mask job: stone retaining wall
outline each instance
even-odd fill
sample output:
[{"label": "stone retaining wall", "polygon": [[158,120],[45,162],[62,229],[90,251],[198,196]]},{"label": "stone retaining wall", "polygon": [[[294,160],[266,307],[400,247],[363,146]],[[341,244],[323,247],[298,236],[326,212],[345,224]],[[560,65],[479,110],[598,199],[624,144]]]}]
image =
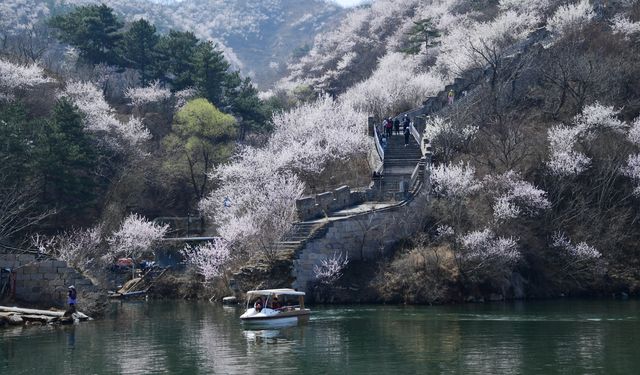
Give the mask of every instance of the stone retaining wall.
[{"label": "stone retaining wall", "polygon": [[[407,238],[421,229],[423,225],[420,219],[423,210],[429,198],[429,189],[423,187],[413,198],[398,205],[339,218],[332,218],[327,224],[326,232],[323,236],[310,240],[298,253],[293,262],[292,276],[295,280],[292,284],[293,288],[305,291],[311,291],[310,285],[316,280],[313,270],[315,265],[320,265],[322,260],[330,258],[335,254],[347,254],[350,260],[376,259],[387,252],[399,241]],[[424,183],[428,186],[428,174],[427,179]]]},{"label": "stone retaining wall", "polygon": [[0,268],[7,268],[11,269],[15,283],[13,297],[17,300],[45,307],[53,307],[66,308],[67,287],[74,284],[78,293],[78,310],[92,314],[100,310],[106,302],[106,294],[89,279],[74,269],[68,266],[66,262],[52,259],[38,260],[35,255],[27,254],[0,254]]},{"label": "stone retaining wall", "polygon": [[301,198],[296,201],[297,216],[300,221],[306,221],[328,216],[332,213],[348,207],[354,206],[363,203],[368,200],[368,191],[351,190],[349,186],[345,185],[332,191],[326,192],[313,196]]}]

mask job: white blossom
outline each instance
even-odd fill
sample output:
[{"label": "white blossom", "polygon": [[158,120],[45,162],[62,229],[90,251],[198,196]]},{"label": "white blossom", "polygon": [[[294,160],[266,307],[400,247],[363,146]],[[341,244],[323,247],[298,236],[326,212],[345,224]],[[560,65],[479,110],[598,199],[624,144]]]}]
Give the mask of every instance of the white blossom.
[{"label": "white blossom", "polygon": [[275,95],[276,94],[272,91],[274,90],[268,90],[266,91],[262,91],[258,92],[258,98],[262,101],[266,101],[274,97]]},{"label": "white blossom", "polygon": [[431,175],[431,181],[436,194],[449,198],[463,198],[479,190],[482,185],[475,177],[475,169],[471,165],[461,162],[456,165],[439,165],[433,168]]},{"label": "white blossom", "polygon": [[194,98],[197,92],[194,88],[185,88],[185,89],[178,91],[174,93],[175,103],[174,109],[176,112],[180,110],[190,99]]},{"label": "white blossom", "polygon": [[500,14],[490,22],[476,22],[468,17],[460,17],[453,21],[441,40],[440,53],[437,59],[436,68],[446,76],[446,81],[451,81],[457,76],[471,67],[476,66],[484,67],[487,63],[482,55],[500,55],[511,45],[527,36],[539,22],[538,16],[534,13],[521,13],[514,11],[507,11]]},{"label": "white blossom", "polygon": [[616,118],[619,112],[614,109],[613,106],[604,106],[597,102],[587,106],[582,110],[582,112],[574,117],[573,121],[581,135],[589,137],[597,130],[604,130],[606,129],[621,133],[625,131],[628,127],[622,121]]},{"label": "white blossom", "polygon": [[596,249],[585,242],[581,242],[577,244],[573,244],[570,240],[564,233],[560,232],[555,232],[552,238],[552,246],[558,248],[563,249],[569,257],[574,258],[579,261],[594,259],[598,259],[602,257],[602,254]]},{"label": "white blossom", "polygon": [[522,179],[520,175],[512,170],[497,176],[486,176],[483,182],[485,190],[496,197],[493,206],[494,217],[498,222],[516,218],[522,215],[532,216],[543,210],[548,209],[551,205],[546,196],[546,191],[537,188],[529,182]]},{"label": "white blossom", "polygon": [[343,271],[349,262],[348,255],[334,253],[332,257],[326,258],[321,260],[319,265],[314,265],[313,270],[315,278],[324,284],[332,284],[342,277]]},{"label": "white blossom", "polygon": [[135,214],[130,214],[123,222],[118,230],[108,237],[107,241],[110,247],[110,252],[106,255],[109,257],[126,256],[127,257],[138,258],[145,252],[152,250],[152,246],[165,236],[169,228],[168,225],[162,225],[149,221],[141,215]]},{"label": "white blossom", "polygon": [[517,218],[521,213],[520,208],[513,203],[511,201],[508,196],[502,196],[497,198],[492,208],[494,217],[496,220],[501,221]]},{"label": "white blossom", "polygon": [[590,165],[590,159],[585,155],[574,150],[575,144],[577,143],[580,132],[580,128],[568,127],[564,125],[557,125],[552,127],[548,131],[548,137],[550,144],[550,160],[546,163],[552,173],[561,176],[577,175],[583,172]]},{"label": "white blossom", "polygon": [[12,90],[29,88],[51,82],[53,81],[47,77],[43,69],[39,66],[35,64],[29,65],[18,65],[2,59],[0,59],[0,91],[9,91],[7,94],[11,94]]},{"label": "white blossom", "polygon": [[329,160],[343,160],[366,151],[367,140],[364,127],[368,117],[362,112],[354,110],[348,106],[328,98],[323,98],[314,103],[302,105],[287,112],[274,114],[273,121],[275,127],[273,135],[264,151],[259,157],[267,159],[270,163],[274,163],[277,169],[291,169],[308,173],[320,173]]},{"label": "white blossom", "polygon": [[275,128],[271,137],[263,148],[245,147],[240,149],[230,164],[218,166],[211,177],[218,181],[219,188],[202,201],[200,207],[219,227],[219,233],[234,246],[250,249],[262,249],[267,257],[274,257],[277,249],[277,242],[281,240],[297,219],[294,201],[302,196],[304,185],[298,176],[302,174],[309,175],[320,173],[330,161],[344,160],[365,152],[367,145],[364,127],[366,116],[326,97],[314,103],[300,106],[288,112],[275,115],[273,120]]},{"label": "white blossom", "polygon": [[487,264],[493,262],[498,262],[503,265],[511,265],[515,263],[520,259],[521,255],[518,248],[517,239],[510,237],[498,237],[489,229],[485,229],[481,231],[472,231],[462,236],[459,240],[464,250],[461,255],[464,262],[469,262],[473,264]]},{"label": "white blossom", "polygon": [[294,174],[278,172],[257,165],[253,170],[245,169],[238,165],[232,165],[227,168],[221,168],[215,173],[221,182],[221,186],[201,202],[200,206],[202,211],[214,220],[219,227],[218,233],[233,246],[247,249],[261,249],[268,258],[273,258],[277,249],[276,242],[282,239],[296,219],[295,200],[302,196],[304,186]]},{"label": "white blossom", "polygon": [[593,18],[595,14],[589,0],[581,0],[576,3],[564,5],[558,8],[554,15],[547,20],[547,29],[557,35],[563,35],[569,31],[579,28],[587,24]]},{"label": "white blossom", "polygon": [[436,229],[436,240],[438,241],[442,241],[452,237],[455,235],[455,231],[452,226],[446,225],[439,225]]},{"label": "white blossom", "polygon": [[215,238],[214,240],[198,246],[193,247],[188,245],[183,249],[182,253],[188,263],[196,269],[208,281],[224,275],[225,267],[231,259],[231,250],[229,242],[221,238]]},{"label": "white blossom", "polygon": [[552,154],[552,159],[547,164],[552,173],[559,176],[574,176],[580,174],[588,168],[592,160],[582,153],[572,151],[567,152],[558,152]]},{"label": "white blossom", "polygon": [[463,145],[471,140],[480,129],[475,126],[467,125],[463,127],[455,126],[450,122],[439,116],[434,116],[427,120],[423,134],[423,139],[427,139],[431,144],[436,155],[442,155],[445,161],[451,157],[453,152]]},{"label": "white blossom", "polygon": [[66,262],[70,265],[80,269],[85,270],[97,264],[101,259],[104,254],[104,231],[102,226],[100,225],[87,229],[75,229],[64,233],[49,237],[36,234],[31,239],[33,245],[39,253],[47,255]]},{"label": "white blossom", "polygon": [[551,0],[538,0],[534,1],[512,0],[499,0],[499,8],[503,11],[514,11],[518,13],[531,14],[539,14],[543,13],[549,9],[551,5]]},{"label": "white blossom", "polygon": [[631,125],[629,129],[628,138],[628,140],[637,146],[640,146],[640,116],[638,116]]},{"label": "white blossom", "polygon": [[623,34],[625,38],[629,38],[633,35],[640,33],[640,22],[634,22],[630,20],[622,15],[618,14],[613,19],[612,24],[613,32],[619,34]]},{"label": "white blossom", "polygon": [[148,86],[147,87],[129,88],[125,91],[125,97],[129,99],[134,106],[139,106],[150,103],[159,102],[169,99],[171,97],[171,93],[169,89],[165,88],[160,85],[159,81],[155,81]]},{"label": "white blossom", "polygon": [[356,109],[381,118],[397,113],[404,109],[418,106],[425,98],[435,95],[444,85],[440,77],[434,74],[421,72],[419,58],[395,52],[384,56],[379,60],[377,68],[368,79],[353,86],[341,96],[341,100]]},{"label": "white blossom", "polygon": [[640,196],[640,154],[636,154],[628,156],[627,165],[622,169],[622,173],[626,176],[632,179],[636,186],[634,190],[634,195]]},{"label": "white blossom", "polygon": [[619,133],[624,133],[628,127],[625,123],[616,118],[618,112],[611,106],[604,106],[597,102],[593,104],[585,107],[582,112],[573,118],[573,126],[559,125],[553,126],[548,132],[548,137],[550,144],[550,160],[546,163],[552,173],[561,176],[567,176],[576,175],[581,173],[588,168],[591,161],[589,157],[575,149],[579,140],[589,143],[595,139],[596,135],[603,131],[608,130]]},{"label": "white blossom", "polygon": [[126,122],[122,122],[116,118],[116,114],[106,101],[102,93],[95,84],[88,82],[71,81],[67,84],[65,90],[59,95],[69,98],[80,110],[85,116],[85,124],[88,130],[92,132],[103,133],[107,135],[106,141],[108,146],[121,151],[132,150],[136,151],[139,146],[151,138],[151,134],[149,132],[139,119],[133,117]]}]

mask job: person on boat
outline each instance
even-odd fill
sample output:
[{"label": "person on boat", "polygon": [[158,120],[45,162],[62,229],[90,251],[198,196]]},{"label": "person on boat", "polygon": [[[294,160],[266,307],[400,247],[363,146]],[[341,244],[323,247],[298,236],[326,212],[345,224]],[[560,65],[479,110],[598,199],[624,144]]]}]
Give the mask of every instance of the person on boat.
[{"label": "person on boat", "polygon": [[254,304],[254,308],[256,312],[260,312],[264,306],[264,301],[263,303],[262,297],[258,297]]},{"label": "person on boat", "polygon": [[271,308],[275,310],[279,309],[283,306],[282,305],[279,301],[277,297],[278,296],[274,296],[272,302],[272,306]]},{"label": "person on boat", "polygon": [[72,285],[68,287],[67,301],[69,306],[69,307],[67,311],[68,313],[72,314],[76,312],[77,295],[77,291],[73,285]]}]

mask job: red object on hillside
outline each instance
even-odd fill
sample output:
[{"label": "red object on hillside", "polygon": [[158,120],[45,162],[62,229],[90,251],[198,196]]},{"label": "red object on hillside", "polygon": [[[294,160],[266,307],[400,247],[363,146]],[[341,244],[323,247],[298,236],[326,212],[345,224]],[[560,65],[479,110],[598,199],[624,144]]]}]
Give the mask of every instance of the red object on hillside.
[{"label": "red object on hillside", "polygon": [[123,267],[132,267],[134,266],[134,262],[132,258],[119,258],[116,262],[116,266]]}]

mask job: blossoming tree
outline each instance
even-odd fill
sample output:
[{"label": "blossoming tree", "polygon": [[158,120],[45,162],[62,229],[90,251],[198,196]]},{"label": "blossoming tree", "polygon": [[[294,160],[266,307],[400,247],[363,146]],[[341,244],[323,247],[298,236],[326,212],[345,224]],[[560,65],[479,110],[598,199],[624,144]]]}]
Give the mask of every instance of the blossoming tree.
[{"label": "blossoming tree", "polygon": [[136,259],[152,249],[155,244],[165,236],[169,228],[168,225],[161,225],[148,220],[142,216],[137,214],[130,214],[122,223],[119,229],[110,235],[107,239],[109,246],[109,250],[105,257],[113,259],[119,257],[130,257]]}]

